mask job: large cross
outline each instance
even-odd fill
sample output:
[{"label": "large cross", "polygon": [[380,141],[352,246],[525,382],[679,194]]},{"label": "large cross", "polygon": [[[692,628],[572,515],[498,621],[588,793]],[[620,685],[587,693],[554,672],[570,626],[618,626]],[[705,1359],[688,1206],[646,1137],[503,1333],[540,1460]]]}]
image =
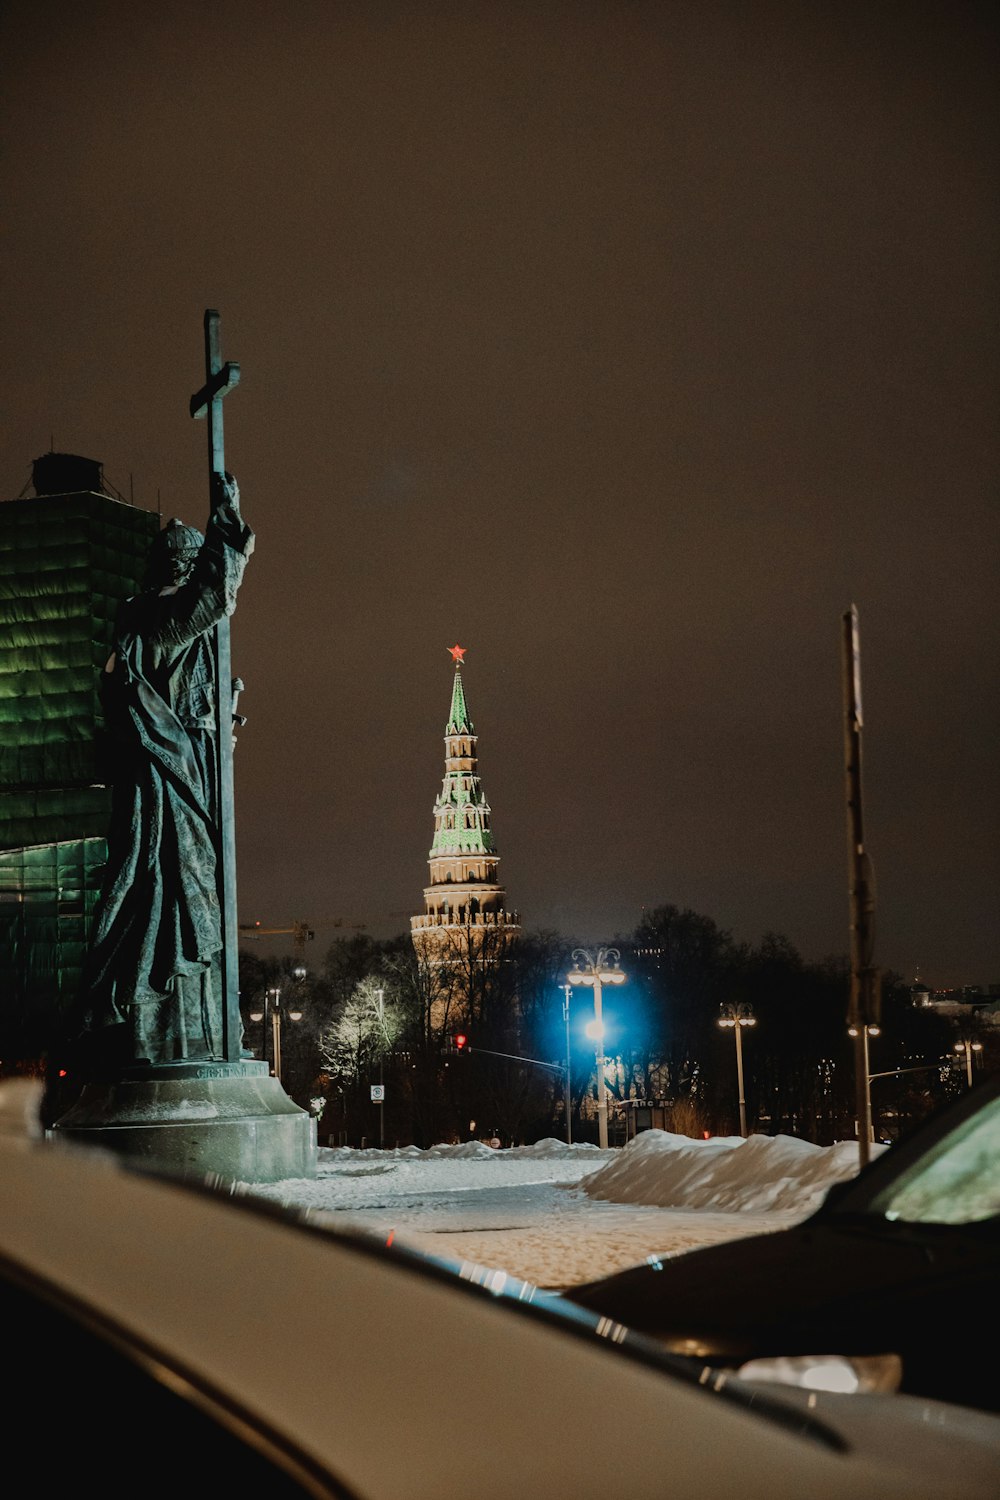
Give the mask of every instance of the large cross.
[{"label": "large cross", "polygon": [[[217,750],[218,880],[222,925],[222,1009],[224,1054],[227,1062],[240,1061],[242,1050],[242,1031],[239,1004],[233,757],[233,709],[229,619],[225,616],[214,631],[215,693],[215,737]],[[193,418],[207,417],[210,508],[214,502],[213,475],[225,473],[222,406],[222,398],[239,382],[240,365],[220,360],[219,312],[210,308],[204,313],[205,384],[190,400],[190,413]]]}]

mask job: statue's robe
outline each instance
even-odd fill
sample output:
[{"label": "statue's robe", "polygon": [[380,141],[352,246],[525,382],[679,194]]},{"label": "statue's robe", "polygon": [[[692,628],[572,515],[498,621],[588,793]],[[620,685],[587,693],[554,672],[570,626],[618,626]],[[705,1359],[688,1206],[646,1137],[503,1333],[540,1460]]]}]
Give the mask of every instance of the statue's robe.
[{"label": "statue's robe", "polygon": [[[140,593],[124,602],[117,618],[114,651],[101,688],[108,734],[113,799],[106,870],[84,973],[80,1029],[117,1061],[164,1063],[222,1058],[223,998],[218,974],[223,939],[218,873],[219,846],[213,627],[232,611],[255,536],[228,502],[214,510],[190,575],[173,591]],[[228,702],[231,685],[222,685]]]}]

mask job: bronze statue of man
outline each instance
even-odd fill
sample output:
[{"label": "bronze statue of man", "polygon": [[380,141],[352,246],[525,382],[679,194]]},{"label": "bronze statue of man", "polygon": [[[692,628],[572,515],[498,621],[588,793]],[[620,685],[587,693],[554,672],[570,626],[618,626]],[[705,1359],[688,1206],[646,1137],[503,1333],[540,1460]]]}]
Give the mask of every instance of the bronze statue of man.
[{"label": "bronze statue of man", "polygon": [[216,728],[216,693],[231,694],[231,683],[216,683],[212,639],[214,629],[233,609],[255,536],[241,517],[237,482],[228,474],[213,474],[212,505],[205,535],[175,519],[167,523],[152,543],[145,587],[121,606],[101,687],[111,760],[112,807],[107,864],[85,968],[79,1016],[91,1073],[105,1068],[222,1060],[224,997],[220,980],[223,929],[218,878],[220,844]]}]

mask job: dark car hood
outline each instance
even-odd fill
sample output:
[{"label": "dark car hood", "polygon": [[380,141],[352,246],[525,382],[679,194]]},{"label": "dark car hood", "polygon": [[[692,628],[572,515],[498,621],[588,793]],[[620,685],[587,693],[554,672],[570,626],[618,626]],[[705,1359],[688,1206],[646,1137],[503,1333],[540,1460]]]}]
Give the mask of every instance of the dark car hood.
[{"label": "dark car hood", "polygon": [[[659,1339],[674,1351],[739,1360],[753,1356],[834,1353],[857,1355],[897,1352],[904,1358],[904,1390],[940,1396],[942,1380],[953,1400],[959,1369],[975,1364],[981,1344],[976,1307],[989,1308],[1000,1264],[995,1226],[908,1225],[830,1214],[792,1228],[646,1262],[625,1272],[571,1289],[566,1295],[581,1305]],[[984,1402],[981,1393],[972,1403],[996,1410],[1000,1404],[996,1391]]]}]

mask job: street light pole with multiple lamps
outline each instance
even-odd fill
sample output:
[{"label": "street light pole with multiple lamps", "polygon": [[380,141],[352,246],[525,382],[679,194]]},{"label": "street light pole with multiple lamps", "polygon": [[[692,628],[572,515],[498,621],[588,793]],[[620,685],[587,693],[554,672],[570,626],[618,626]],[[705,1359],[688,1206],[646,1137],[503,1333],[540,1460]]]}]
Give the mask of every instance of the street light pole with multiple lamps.
[{"label": "street light pole with multiple lamps", "polygon": [[958,1053],[964,1053],[966,1067],[967,1083],[969,1088],[973,1088],[973,1054],[983,1051],[983,1046],[981,1042],[968,1039],[962,1039],[954,1044],[954,1050]]},{"label": "street light pole with multiple lamps", "polygon": [[[272,1060],[271,1073],[280,1083],[282,1071],[282,1010],[281,1006],[282,990],[280,986],[265,987],[261,1006],[249,1012],[250,1020],[262,1023],[261,1058],[267,1062],[267,1021],[270,1012],[272,1042]],[[286,1009],[289,1020],[296,1022],[302,1019],[303,1010],[294,1004]],[[304,966],[298,965],[293,971],[293,978],[298,982],[305,978],[307,971]]]},{"label": "street light pole with multiple lamps", "polygon": [[746,1005],[725,1005],[718,1021],[720,1027],[733,1029],[735,1038],[736,1051],[740,1131],[741,1138],[746,1139],[748,1134],[743,1065],[742,1044],[742,1031],[744,1027],[750,1027],[756,1025],[756,1019]]},{"label": "street light pole with multiple lamps", "polygon": [[[608,1121],[607,1090],[605,1074],[604,1031],[602,1008],[602,990],[604,985],[616,986],[624,983],[626,977],[619,965],[620,955],[618,949],[601,947],[594,953],[580,947],[573,951],[574,968],[567,974],[568,985],[591,987],[594,993],[594,1019],[586,1028],[587,1034],[595,1041],[597,1080],[599,1145],[603,1150],[608,1148]],[[565,1009],[568,1016],[568,995]]]},{"label": "street light pole with multiple lamps", "polygon": [[570,999],[571,987],[568,983],[562,986],[564,995],[563,1008],[563,1016],[565,1031],[565,1048],[566,1058],[564,1088],[564,1101],[567,1145],[572,1143],[571,1106],[572,1093],[571,1076],[570,1015]]},{"label": "street light pole with multiple lamps", "polygon": [[860,1058],[860,1078],[863,1084],[858,1111],[858,1138],[864,1165],[870,1158],[870,1146],[874,1139],[874,1127],[871,1102],[871,1081],[874,1076],[870,1072],[869,1038],[879,1036],[882,1030],[878,1024],[861,1025],[853,1024],[848,1027],[848,1035],[853,1039]]}]

